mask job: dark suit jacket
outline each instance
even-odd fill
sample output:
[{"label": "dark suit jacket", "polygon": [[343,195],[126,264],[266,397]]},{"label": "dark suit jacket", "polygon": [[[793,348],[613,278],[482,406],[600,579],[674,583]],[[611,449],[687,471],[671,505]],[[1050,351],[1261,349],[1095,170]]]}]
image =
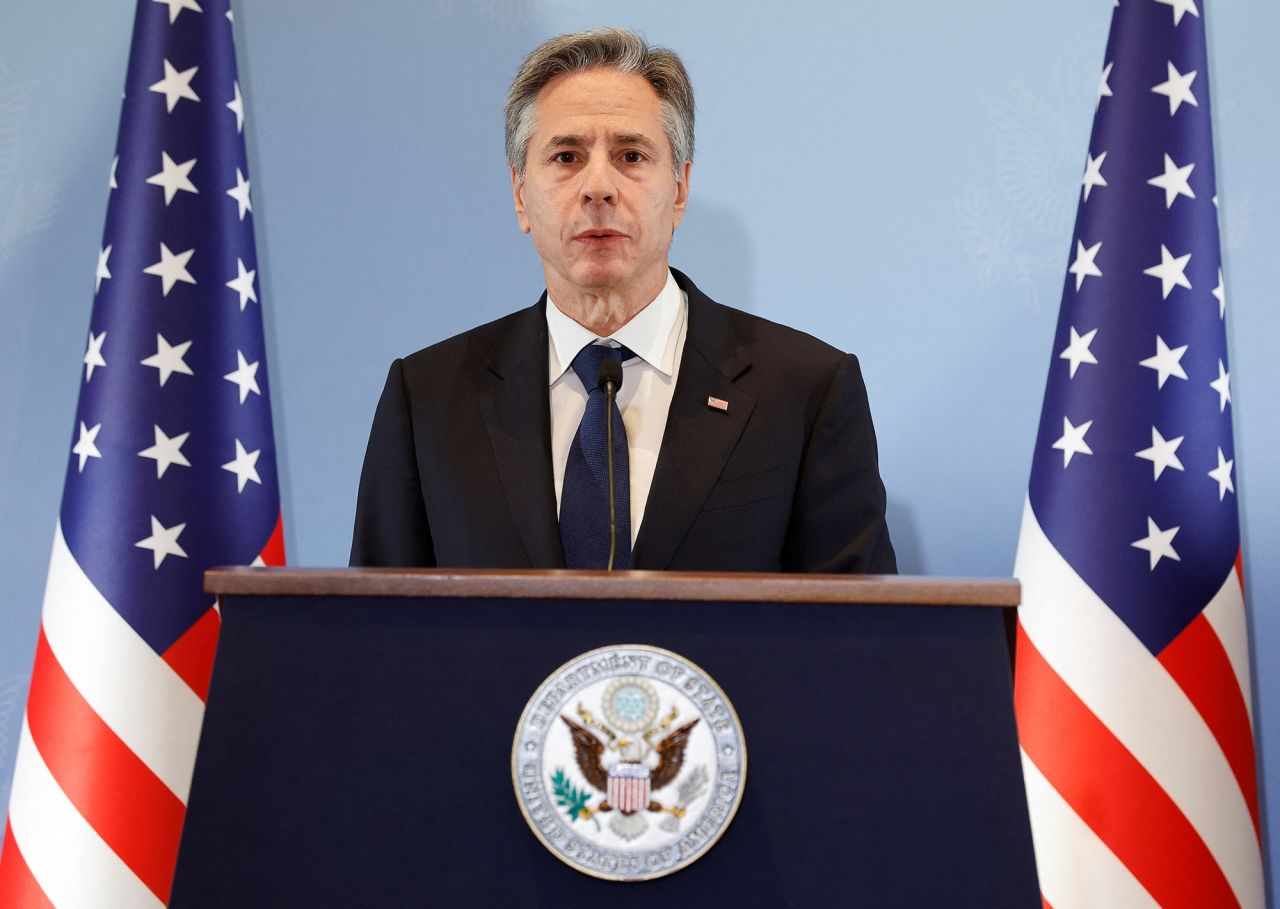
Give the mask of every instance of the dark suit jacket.
[{"label": "dark suit jacket", "polygon": [[[808,335],[716,303],[701,293],[685,275],[672,271],[688,298],[687,338],[656,468],[632,560],[636,569],[893,573],[897,567],[885,520],[885,492],[879,475],[875,437],[858,360]],[[546,295],[535,305],[393,362],[376,412],[359,488],[351,561],[352,565],[538,568],[564,567],[551,462]],[[708,396],[728,401],[727,412],[708,406]]]}]

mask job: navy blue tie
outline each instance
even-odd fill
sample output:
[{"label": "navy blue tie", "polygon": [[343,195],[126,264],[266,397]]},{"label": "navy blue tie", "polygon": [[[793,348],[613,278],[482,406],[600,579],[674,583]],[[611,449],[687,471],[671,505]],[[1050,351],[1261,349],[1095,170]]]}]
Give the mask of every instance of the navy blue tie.
[{"label": "navy blue tie", "polygon": [[[596,386],[600,363],[609,358],[622,362],[635,356],[629,350],[591,343],[582,349],[573,360],[572,368],[588,391],[586,408],[570,450],[565,470],[560,507],[560,529],[567,568],[602,569],[607,567],[609,546],[609,518],[606,417],[609,405],[605,390]],[[612,406],[617,533],[614,568],[629,569],[632,562],[630,516],[629,460],[626,432],[616,403]]]}]

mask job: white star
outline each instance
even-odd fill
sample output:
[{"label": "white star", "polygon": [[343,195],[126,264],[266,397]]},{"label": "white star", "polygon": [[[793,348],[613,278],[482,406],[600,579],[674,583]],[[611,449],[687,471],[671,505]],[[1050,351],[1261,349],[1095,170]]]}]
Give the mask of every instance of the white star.
[{"label": "white star", "polygon": [[166,557],[170,555],[187,558],[187,554],[177,542],[178,537],[185,530],[186,522],[166,529],[153,514],[150,519],[151,523],[151,535],[135,543],[135,547],[152,550],[154,559],[154,568],[158,569]]},{"label": "white star", "polygon": [[1233,460],[1226,460],[1220,446],[1217,450],[1218,467],[1207,472],[1208,476],[1216,481],[1219,485],[1219,492],[1220,502],[1224,499],[1226,492],[1235,492],[1232,477]]},{"label": "white star", "polygon": [[1140,365],[1157,371],[1158,388],[1162,388],[1169,377],[1173,376],[1186,380],[1187,376],[1179,361],[1188,349],[1188,345],[1170,349],[1161,336],[1157,335],[1156,342],[1157,349],[1155,355],[1139,362]]},{"label": "white star", "polygon": [[233,12],[231,8],[229,7],[225,14],[226,18],[230,23],[234,23]]},{"label": "white star", "polygon": [[1159,278],[1162,283],[1163,299],[1167,299],[1172,290],[1176,285],[1190,290],[1192,286],[1185,274],[1185,269],[1191,257],[1190,253],[1176,257],[1171,254],[1167,247],[1161,244],[1161,262],[1157,265],[1144,270],[1143,274]]},{"label": "white star", "polygon": [[1094,421],[1090,420],[1074,427],[1069,420],[1064,416],[1063,421],[1063,435],[1054,443],[1052,447],[1063,451],[1065,469],[1075,453],[1093,455],[1091,448],[1084,440],[1084,436]]},{"label": "white star", "polygon": [[160,243],[161,257],[160,261],[144,269],[144,273],[160,277],[162,281],[162,295],[166,297],[176,282],[180,281],[195,285],[196,281],[189,272],[186,267],[194,252],[194,248],[177,254],[171,252],[165,244]]},{"label": "white star", "polygon": [[167,207],[179,190],[198,194],[198,190],[189,178],[189,174],[196,163],[198,159],[192,159],[180,164],[175,163],[168,154],[162,151],[162,171],[146,179],[146,183],[164,188],[165,203]]},{"label": "white star", "polygon": [[234,83],[234,96],[232,101],[226,103],[225,107],[233,112],[236,117],[237,129],[238,133],[243,133],[244,115],[243,100],[237,79]]},{"label": "white star", "polygon": [[119,156],[117,155],[113,158],[109,178],[109,189],[113,189],[118,188],[117,176],[117,172],[119,161]]},{"label": "white star", "polygon": [[101,429],[101,423],[89,428],[82,420],[79,424],[79,437],[72,450],[73,454],[79,455],[79,472],[82,472],[89,458],[101,458],[102,456],[96,445],[96,439]]},{"label": "white star", "polygon": [[1219,358],[1218,365],[1218,378],[1208,384],[1219,394],[1220,402],[1220,412],[1224,411],[1227,404],[1231,401],[1230,388],[1230,378],[1229,373],[1225,371],[1223,362]]},{"label": "white star", "polygon": [[1077,239],[1077,249],[1076,258],[1067,271],[1076,276],[1076,290],[1080,289],[1086,276],[1102,276],[1102,273],[1095,263],[1095,259],[1102,245],[1101,241],[1086,249],[1081,241]]},{"label": "white star", "polygon": [[1081,336],[1073,325],[1070,329],[1071,336],[1069,346],[1059,354],[1060,358],[1068,360],[1070,364],[1070,376],[1072,379],[1081,363],[1097,364],[1097,359],[1090,350],[1090,345],[1098,330],[1094,329]]},{"label": "white star", "polygon": [[150,366],[159,369],[159,383],[162,388],[174,372],[188,375],[193,375],[192,369],[184,362],[184,355],[194,342],[186,341],[175,346],[169,344],[162,334],[157,334],[157,353],[140,361],[141,365]]},{"label": "white star", "polygon": [[1108,186],[1107,181],[1101,174],[1101,167],[1107,155],[1105,150],[1096,159],[1091,155],[1087,155],[1088,159],[1085,172],[1082,180],[1084,201],[1088,201],[1092,188],[1099,186]]},{"label": "white star", "polygon": [[244,403],[249,393],[262,394],[255,377],[259,367],[259,362],[248,363],[241,351],[237,350],[238,366],[236,370],[224,376],[225,380],[235,383],[239,389],[240,404]]},{"label": "white star", "polygon": [[1153,570],[1162,558],[1169,558],[1180,562],[1180,558],[1171,545],[1172,540],[1181,527],[1173,527],[1167,530],[1161,530],[1149,516],[1148,520],[1148,536],[1130,544],[1135,548],[1146,550],[1150,557],[1150,570]]},{"label": "white star", "polygon": [[167,112],[171,113],[180,99],[187,99],[197,102],[201,101],[199,97],[189,85],[199,67],[193,67],[181,72],[177,71],[166,58],[164,64],[165,75],[163,79],[149,86],[149,90],[166,95]]},{"label": "white star", "polygon": [[222,465],[223,469],[235,474],[238,482],[238,493],[242,492],[247,482],[251,481],[261,485],[261,481],[255,466],[262,450],[247,452],[241,442],[235,439],[236,455],[235,460]]},{"label": "white star", "polygon": [[181,466],[190,467],[190,463],[180,450],[190,434],[189,432],[172,437],[168,437],[158,425],[154,425],[154,445],[138,452],[138,456],[156,460],[157,478],[162,478],[168,467],[174,464]]},{"label": "white star", "polygon": [[1109,85],[1109,79],[1114,63],[1109,61],[1102,71],[1099,84],[1099,100],[1103,97],[1112,97],[1113,93]]},{"label": "white star", "polygon": [[1224,319],[1226,302],[1224,285],[1223,280],[1223,272],[1221,268],[1218,269],[1218,282],[1211,294],[1219,301],[1220,319]]},{"label": "white star", "polygon": [[1175,26],[1179,25],[1184,14],[1188,12],[1197,17],[1200,15],[1194,0],[1155,0],[1157,2],[1171,7]]},{"label": "white star", "polygon": [[247,212],[252,212],[252,206],[250,196],[250,182],[244,176],[237,166],[236,171],[236,184],[233,188],[226,190],[226,194],[237,202],[239,210],[239,218],[242,222]]},{"label": "white star", "polygon": [[108,260],[113,248],[111,244],[100,249],[95,274],[95,295],[99,292],[102,280],[111,278],[112,276],[108,267]]},{"label": "white star", "polygon": [[1154,469],[1154,475],[1153,479],[1158,480],[1165,469],[1171,467],[1182,472],[1185,468],[1176,454],[1176,450],[1184,440],[1183,435],[1169,440],[1164,439],[1157,429],[1153,425],[1152,430],[1152,444],[1149,448],[1136,452],[1136,457],[1151,461]]},{"label": "white star", "polygon": [[237,257],[237,266],[238,274],[236,278],[226,282],[226,286],[236,292],[239,296],[240,311],[244,311],[248,301],[258,302],[254,285],[256,270],[246,270],[243,261]]},{"label": "white star", "polygon": [[195,0],[154,0],[154,2],[167,4],[169,7],[169,18],[170,24],[174,23],[183,10],[188,10],[199,13],[204,12]]},{"label": "white star", "polygon": [[95,367],[105,367],[107,364],[102,355],[101,350],[107,334],[105,330],[96,337],[90,329],[88,340],[88,346],[83,361],[86,367],[85,382],[90,381]]},{"label": "white star", "polygon": [[1198,102],[1191,91],[1190,86],[1197,74],[1196,70],[1185,74],[1180,73],[1171,61],[1167,61],[1168,80],[1152,87],[1152,92],[1168,96],[1171,116],[1175,114],[1184,101],[1193,106],[1198,106]]},{"label": "white star", "polygon": [[1164,173],[1148,180],[1148,184],[1163,189],[1166,196],[1166,209],[1171,208],[1174,201],[1178,196],[1185,196],[1194,200],[1195,194],[1189,185],[1189,177],[1195,166],[1194,162],[1179,168],[1169,155],[1164,154]]}]

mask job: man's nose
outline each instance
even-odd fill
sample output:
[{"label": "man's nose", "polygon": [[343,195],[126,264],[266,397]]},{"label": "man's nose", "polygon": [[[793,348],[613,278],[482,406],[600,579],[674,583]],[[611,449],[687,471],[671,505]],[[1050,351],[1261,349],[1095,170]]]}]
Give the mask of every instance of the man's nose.
[{"label": "man's nose", "polygon": [[617,200],[617,192],[616,171],[607,157],[594,156],[587,163],[582,172],[581,196],[584,204],[598,203],[603,204],[615,204]]}]

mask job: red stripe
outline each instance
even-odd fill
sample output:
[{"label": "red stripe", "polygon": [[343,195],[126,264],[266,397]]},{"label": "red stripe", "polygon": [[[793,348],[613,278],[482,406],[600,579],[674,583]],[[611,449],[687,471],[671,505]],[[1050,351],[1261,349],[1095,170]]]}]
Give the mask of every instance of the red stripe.
[{"label": "red stripe", "polygon": [[1253,734],[1244,696],[1227,652],[1203,612],[1159,654],[1158,659],[1198,711],[1221,748],[1240,786],[1261,843],[1256,766]]},{"label": "red stripe", "polygon": [[6,824],[2,850],[0,854],[0,905],[9,909],[54,909],[53,905],[46,896],[31,873],[14,839],[10,825]]},{"label": "red stripe", "polygon": [[1042,905],[1043,909],[1053,909],[1052,905],[1049,902],[1042,894]]},{"label": "red stripe", "polygon": [[267,566],[284,566],[286,562],[282,517],[282,513],[277,516],[277,522],[267,543],[259,555]]},{"label": "red stripe", "polygon": [[202,701],[206,701],[220,626],[220,615],[212,605],[202,617],[162,654],[162,658]]},{"label": "red stripe", "polygon": [[1022,747],[1051,785],[1164,909],[1239,905],[1227,880],[1195,829],[1160,785],[1064,682],[1036,649],[1019,622],[1014,702]]},{"label": "red stripe", "polygon": [[89,706],[68,678],[53,653],[42,629],[38,643],[28,703],[28,721],[32,738],[55,780],[85,820],[151,891],[163,902],[168,901],[185,808],[180,800],[142,762]]}]

